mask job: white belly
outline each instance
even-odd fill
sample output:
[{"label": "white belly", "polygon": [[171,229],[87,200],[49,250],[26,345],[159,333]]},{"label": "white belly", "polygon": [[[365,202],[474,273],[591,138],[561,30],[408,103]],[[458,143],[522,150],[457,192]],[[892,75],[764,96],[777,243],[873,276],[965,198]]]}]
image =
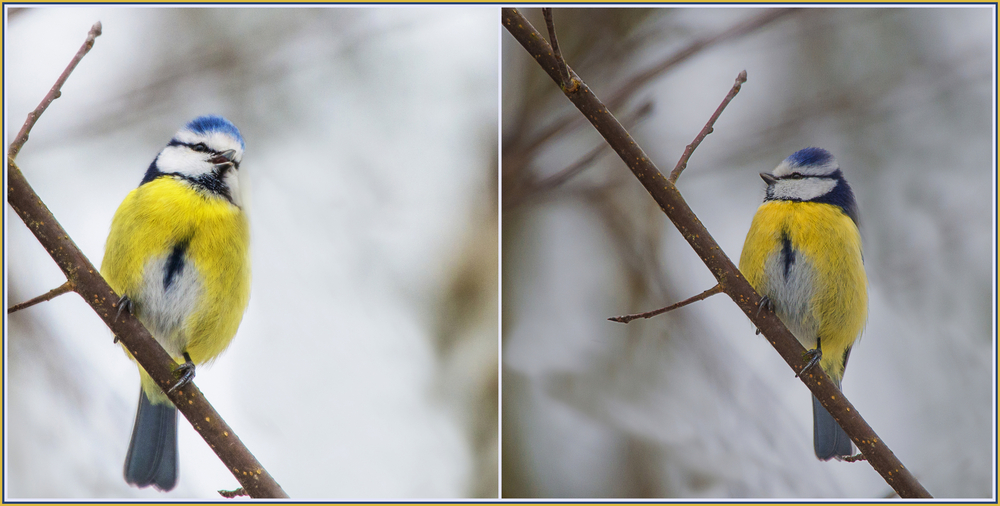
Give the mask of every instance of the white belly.
[{"label": "white belly", "polygon": [[200,275],[190,262],[182,261],[180,269],[175,269],[167,287],[165,281],[170,254],[149,261],[146,266],[139,295],[134,299],[139,309],[138,318],[171,356],[179,359],[187,345],[189,339],[184,325],[188,318],[196,309],[202,293],[202,284]]},{"label": "white belly", "polygon": [[[764,265],[766,283],[763,295],[769,298],[778,317],[806,349],[811,349],[816,347],[819,324],[811,307],[817,285],[814,269],[801,253],[792,246],[789,251],[779,249],[769,256]],[[786,256],[790,256],[792,260],[788,262]]]}]

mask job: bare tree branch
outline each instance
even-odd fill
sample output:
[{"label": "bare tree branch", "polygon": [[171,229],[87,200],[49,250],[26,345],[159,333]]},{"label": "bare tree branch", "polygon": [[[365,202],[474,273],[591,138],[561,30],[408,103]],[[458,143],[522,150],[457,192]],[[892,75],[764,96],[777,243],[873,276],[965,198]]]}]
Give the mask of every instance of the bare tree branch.
[{"label": "bare tree branch", "polygon": [[646,319],[677,309],[698,301],[703,300],[713,295],[718,294],[723,292],[721,285],[717,284],[715,286],[699,294],[669,306],[648,312],[635,314],[611,317],[607,320],[626,324],[635,319]]},{"label": "bare tree branch", "polygon": [[569,85],[572,81],[569,71],[564,59],[561,54],[559,47],[554,25],[551,8],[542,8],[543,15],[548,29],[550,43],[552,47],[555,57],[560,63],[560,67],[562,78],[561,87]]},{"label": "bare tree branch", "polygon": [[[763,333],[782,357],[797,374],[807,365],[804,359],[806,351],[771,310],[757,312],[761,299],[686,203],[675,186],[655,166],[641,148],[581,79],[578,90],[571,92],[563,88],[565,94],[614,149],[714,275],[722,289]],[[926,490],[901,463],[821,369],[813,368],[799,378],[840,424],[879,474],[902,497],[931,497]],[[558,85],[560,79],[558,64],[543,37],[515,8],[502,8],[502,24]]]},{"label": "bare tree branch", "polygon": [[39,106],[29,115],[16,140],[9,148],[7,162],[8,202],[65,274],[69,285],[86,301],[139,363],[164,391],[174,404],[219,457],[251,497],[268,498],[287,498],[287,495],[244,445],[232,430],[208,402],[193,382],[171,392],[169,388],[178,381],[173,372],[178,365],[132,314],[118,311],[119,296],[113,291],[93,265],[76,245],[28,183],[15,162],[16,156],[25,143],[34,124],[52,101],[59,96],[59,90],[79,61],[93,45],[94,40],[100,33],[101,26],[98,22],[91,30],[85,43]]},{"label": "bare tree branch", "polygon": [[725,108],[740,90],[742,85],[747,79],[747,74],[744,69],[738,76],[734,85],[703,128],[692,142],[691,144],[687,145],[682,155],[668,177],[668,181],[675,183],[686,166],[690,157],[706,136],[714,131],[714,125],[717,120]]},{"label": "bare tree branch", "polygon": [[42,302],[50,300],[60,295],[74,291],[74,286],[71,281],[67,281],[56,288],[49,291],[44,294],[24,302],[12,306],[7,310],[7,314],[11,314],[18,311],[25,309]]},{"label": "bare tree branch", "polygon": [[36,109],[29,113],[27,118],[14,141],[9,145],[8,158],[15,159],[21,148],[27,140],[30,131],[41,115],[53,101],[61,96],[61,88],[77,65],[93,46],[96,39],[102,32],[102,26],[99,21],[92,26],[84,43]]}]

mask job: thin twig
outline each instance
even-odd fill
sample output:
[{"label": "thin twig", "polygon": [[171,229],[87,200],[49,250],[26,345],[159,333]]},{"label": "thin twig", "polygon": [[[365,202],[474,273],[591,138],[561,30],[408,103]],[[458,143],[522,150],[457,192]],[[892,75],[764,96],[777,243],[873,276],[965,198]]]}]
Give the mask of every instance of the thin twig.
[{"label": "thin twig", "polygon": [[716,284],[715,286],[699,294],[685,300],[663,308],[643,313],[633,314],[611,317],[607,320],[626,324],[635,319],[646,319],[677,309],[698,301],[703,300],[715,294],[723,293],[723,289],[720,284]]},{"label": "thin twig", "polygon": [[18,311],[22,310],[42,302],[50,300],[60,295],[73,291],[75,287],[73,283],[68,280],[57,288],[53,289],[46,293],[24,302],[12,306],[7,310],[7,314],[11,314]]},{"label": "thin twig", "polygon": [[84,43],[36,109],[29,113],[26,120],[14,141],[9,145],[8,154],[9,159],[15,159],[19,152],[28,138],[30,131],[41,115],[53,101],[61,96],[61,88],[77,65],[93,46],[96,39],[102,32],[102,26],[99,20],[92,26]]},{"label": "thin twig", "polygon": [[690,157],[706,136],[714,131],[714,125],[725,108],[741,89],[742,84],[747,81],[747,72],[744,70],[739,73],[733,86],[706,124],[695,138],[691,144],[687,145],[682,155],[668,177],[668,181],[675,184],[682,171],[686,168]]},{"label": "thin twig", "polygon": [[[756,314],[761,299],[691,209],[675,186],[656,167],[642,149],[586,84],[580,79],[578,90],[571,93],[563,89],[566,96],[608,142],[710,270],[724,291],[761,331],[794,372],[803,370],[805,349],[770,309]],[[906,498],[931,496],[872,429],[823,370],[816,368],[798,377],[849,435],[874,468],[893,489]],[[541,35],[517,9],[506,7],[501,9],[502,24],[557,85],[561,79],[549,46]]]},{"label": "thin twig", "polygon": [[569,86],[572,81],[566,62],[561,53],[556,35],[551,8],[542,8],[543,16],[545,20],[549,36],[550,43],[555,57],[560,64],[563,80],[560,84],[563,87]]}]

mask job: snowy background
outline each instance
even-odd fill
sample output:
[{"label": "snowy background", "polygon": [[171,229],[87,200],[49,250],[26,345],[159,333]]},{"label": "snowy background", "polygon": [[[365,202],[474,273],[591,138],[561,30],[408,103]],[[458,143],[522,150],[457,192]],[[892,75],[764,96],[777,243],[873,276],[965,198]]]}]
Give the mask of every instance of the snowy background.
[{"label": "snowy background", "polygon": [[[7,10],[4,49],[6,135],[11,139],[81,45],[92,23],[101,20],[104,32],[35,127],[17,162],[28,180],[90,260],[99,266],[112,214],[174,132],[195,116],[218,112],[240,127],[248,146],[241,168],[249,178],[254,283],[249,308],[232,346],[213,366],[199,368],[196,384],[292,498],[344,498],[497,497],[498,296],[497,163],[499,10],[495,7],[185,9],[58,7]],[[138,375],[107,329],[77,295],[70,294],[10,316],[5,327],[5,498],[219,498],[215,491],[239,485],[185,420],[179,421],[180,479],[171,494],[129,488],[121,475],[137,399]],[[5,224],[7,305],[29,299],[63,283],[62,274],[8,205]]]},{"label": "snowy background", "polygon": [[[662,171],[670,170],[745,68],[750,78],[692,158],[678,188],[730,258],[736,260],[765,186],[758,176],[798,149],[820,145],[836,155],[859,200],[870,294],[870,319],[847,369],[842,389],[876,432],[935,497],[995,498],[994,153],[996,11],[989,8],[804,9],[735,37],[714,42],[638,88],[614,111]],[[663,307],[712,287],[714,278],[615,154],[606,148],[590,163],[585,156],[604,142],[509,34],[502,37],[503,495],[509,497],[887,498],[893,491],[866,463],[819,462],[813,455],[810,393],[730,300],[721,295],[657,318],[620,325],[605,318]],[[758,8],[689,8],[681,9],[555,9],[556,28],[566,60],[599,97],[607,100],[634,76],[692,45],[765,13]],[[547,179],[579,163],[584,169],[562,183]],[[538,9],[521,9],[543,33],[546,29]],[[547,139],[542,134],[567,119],[577,123]]]}]

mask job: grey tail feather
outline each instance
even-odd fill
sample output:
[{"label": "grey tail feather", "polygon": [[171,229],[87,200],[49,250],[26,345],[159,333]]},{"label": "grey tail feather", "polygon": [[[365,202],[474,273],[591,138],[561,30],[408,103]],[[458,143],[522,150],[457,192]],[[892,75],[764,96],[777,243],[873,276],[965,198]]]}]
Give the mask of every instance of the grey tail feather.
[{"label": "grey tail feather", "polygon": [[853,454],[853,445],[851,439],[814,395],[813,397],[814,441],[814,449],[817,457],[822,460],[827,460],[831,458],[849,456]]},{"label": "grey tail feather", "polygon": [[173,489],[176,484],[178,471],[176,426],[177,422],[176,408],[170,403],[152,404],[140,388],[140,399],[129,447],[124,466],[124,476],[127,483],[141,487],[152,485],[159,490],[166,491]]}]

